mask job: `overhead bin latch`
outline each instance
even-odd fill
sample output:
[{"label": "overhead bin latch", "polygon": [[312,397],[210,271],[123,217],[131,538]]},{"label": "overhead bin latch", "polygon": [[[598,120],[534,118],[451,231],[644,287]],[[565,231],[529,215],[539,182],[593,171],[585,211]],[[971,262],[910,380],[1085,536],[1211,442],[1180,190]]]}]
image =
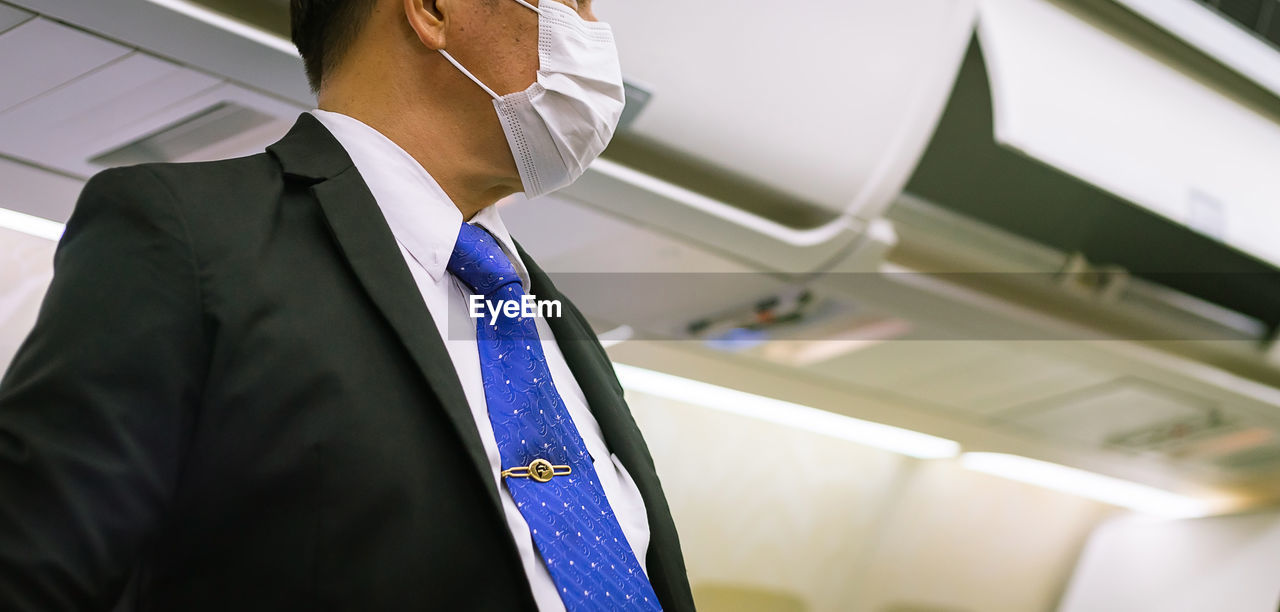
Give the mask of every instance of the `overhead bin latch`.
[{"label": "overhead bin latch", "polygon": [[1065,290],[1076,295],[1092,298],[1104,302],[1113,302],[1118,300],[1128,283],[1130,275],[1126,269],[1113,265],[1091,265],[1083,254],[1077,252],[1070,255],[1057,275],[1056,283]]}]

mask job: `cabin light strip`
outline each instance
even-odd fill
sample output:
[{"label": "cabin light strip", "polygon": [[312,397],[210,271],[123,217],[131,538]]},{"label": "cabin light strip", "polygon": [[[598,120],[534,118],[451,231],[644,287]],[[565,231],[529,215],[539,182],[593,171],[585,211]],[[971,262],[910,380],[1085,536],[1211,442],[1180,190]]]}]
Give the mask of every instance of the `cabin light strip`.
[{"label": "cabin light strip", "polygon": [[965,468],[1126,508],[1146,515],[1174,519],[1203,517],[1214,513],[1213,503],[1145,485],[1061,465],[1010,454],[982,452],[969,452],[962,455],[961,462]]},{"label": "cabin light strip", "polygon": [[60,240],[66,225],[50,220],[7,209],[0,208],[0,228],[4,228],[55,241]]},{"label": "cabin light strip", "polygon": [[615,364],[615,369],[624,389],[708,408],[846,440],[921,459],[944,459],[959,456],[960,445],[954,441],[908,430],[845,416],[799,404],[757,395],[625,364]]},{"label": "cabin light strip", "polygon": [[299,58],[299,53],[291,42],[279,36],[243,22],[185,0],[146,0],[151,3],[160,6],[215,27],[293,56]]}]

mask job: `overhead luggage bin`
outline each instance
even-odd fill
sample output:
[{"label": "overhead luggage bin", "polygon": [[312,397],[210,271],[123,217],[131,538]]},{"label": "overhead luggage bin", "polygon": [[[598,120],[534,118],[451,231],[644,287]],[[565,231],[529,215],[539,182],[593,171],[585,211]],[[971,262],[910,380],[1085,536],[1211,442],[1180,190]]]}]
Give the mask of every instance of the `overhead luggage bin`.
[{"label": "overhead luggage bin", "polygon": [[[1280,261],[1280,244],[1267,236],[1280,219],[1280,175],[1269,168],[1280,158],[1280,100],[1259,84],[1252,98],[1221,85],[1240,74],[1209,59],[1221,75],[1198,73],[1136,35],[1075,4],[1051,0],[991,0],[932,3],[924,0],[907,3],[850,3],[780,16],[755,1],[682,8],[680,21],[663,20],[664,11],[621,3],[601,9],[615,25],[628,75],[649,86],[651,99],[584,181],[565,195],[779,271],[817,270],[867,239],[866,231],[906,192],[1066,253],[1082,253],[1092,262],[1163,276],[1156,282],[1274,324],[1280,294],[1264,285]],[[792,41],[796,31],[807,32],[804,45],[760,45],[770,32],[785,32]],[[1222,288],[1221,272],[1239,274],[1235,288]],[[1204,54],[1169,35],[1183,55]],[[649,43],[656,32],[663,32],[660,53]],[[726,14],[733,14],[736,28],[719,27]],[[635,197],[601,197],[635,189]]]},{"label": "overhead luggage bin", "polygon": [[626,78],[647,86],[653,94],[623,140],[635,140],[708,163],[732,174],[793,196],[796,200],[842,214],[853,208],[883,209],[900,190],[928,139],[945,103],[973,27],[977,6],[976,0],[912,0],[908,2],[819,2],[784,10],[766,0],[703,0],[695,3],[665,0],[646,2],[601,2],[595,11],[614,28]]},{"label": "overhead luggage bin", "polygon": [[1277,103],[1258,109],[1172,62],[1148,45],[1067,4],[1042,0],[983,0],[978,35],[991,86],[995,141],[1128,201],[1219,240],[1274,265],[1280,265],[1280,242],[1274,239],[1274,228],[1280,226],[1280,126]]},{"label": "overhead luggage bin", "polygon": [[619,133],[604,157],[564,196],[696,242],[766,270],[812,273],[851,257],[866,261],[865,252],[882,252],[895,238],[879,217],[901,192],[940,117],[972,31],[978,4],[973,0],[918,0],[907,3],[820,3],[798,11],[783,11],[763,0],[716,1],[697,3],[611,3],[597,8],[601,18],[613,24],[627,78],[643,85],[650,95],[632,123]]},{"label": "overhead luggage bin", "polygon": [[987,0],[981,6],[980,23],[937,131],[906,188],[907,193],[991,227],[1010,232],[1061,253],[1076,254],[1100,269],[1121,271],[1261,322],[1266,331],[1252,336],[1261,341],[1280,324],[1280,250],[1264,234],[1280,220],[1275,193],[1280,193],[1280,176],[1270,169],[1280,158],[1280,99],[1232,95],[1225,67],[1210,75],[1194,70],[1099,19],[1047,0]]}]

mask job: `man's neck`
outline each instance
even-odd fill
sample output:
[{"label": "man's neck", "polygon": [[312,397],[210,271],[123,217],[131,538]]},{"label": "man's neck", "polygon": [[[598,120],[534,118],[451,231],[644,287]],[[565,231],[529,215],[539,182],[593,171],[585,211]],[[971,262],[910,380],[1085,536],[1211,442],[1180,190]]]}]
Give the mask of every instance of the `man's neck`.
[{"label": "man's neck", "polygon": [[[480,130],[474,129],[475,113],[459,112],[455,109],[440,109],[437,113],[420,105],[413,113],[403,111],[404,106],[368,100],[375,96],[345,97],[325,91],[320,98],[319,108],[353,117],[381,133],[408,153],[430,174],[462,214],[465,220],[470,220],[476,213],[519,190],[519,185],[493,171],[485,171],[485,163],[493,154],[494,143],[478,142],[475,136]],[[392,100],[391,95],[381,100]]]}]

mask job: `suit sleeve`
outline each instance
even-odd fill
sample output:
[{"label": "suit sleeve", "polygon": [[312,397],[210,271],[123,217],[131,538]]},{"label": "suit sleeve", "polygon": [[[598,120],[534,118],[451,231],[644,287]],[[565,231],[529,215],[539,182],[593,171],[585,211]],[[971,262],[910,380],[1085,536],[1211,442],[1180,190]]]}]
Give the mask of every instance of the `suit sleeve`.
[{"label": "suit sleeve", "polygon": [[187,230],[170,191],[149,168],[137,167],[105,171],[87,183],[55,253],[53,279],[34,326],[0,384],[0,610],[111,610],[152,536],[173,493],[206,366],[198,269]]}]

